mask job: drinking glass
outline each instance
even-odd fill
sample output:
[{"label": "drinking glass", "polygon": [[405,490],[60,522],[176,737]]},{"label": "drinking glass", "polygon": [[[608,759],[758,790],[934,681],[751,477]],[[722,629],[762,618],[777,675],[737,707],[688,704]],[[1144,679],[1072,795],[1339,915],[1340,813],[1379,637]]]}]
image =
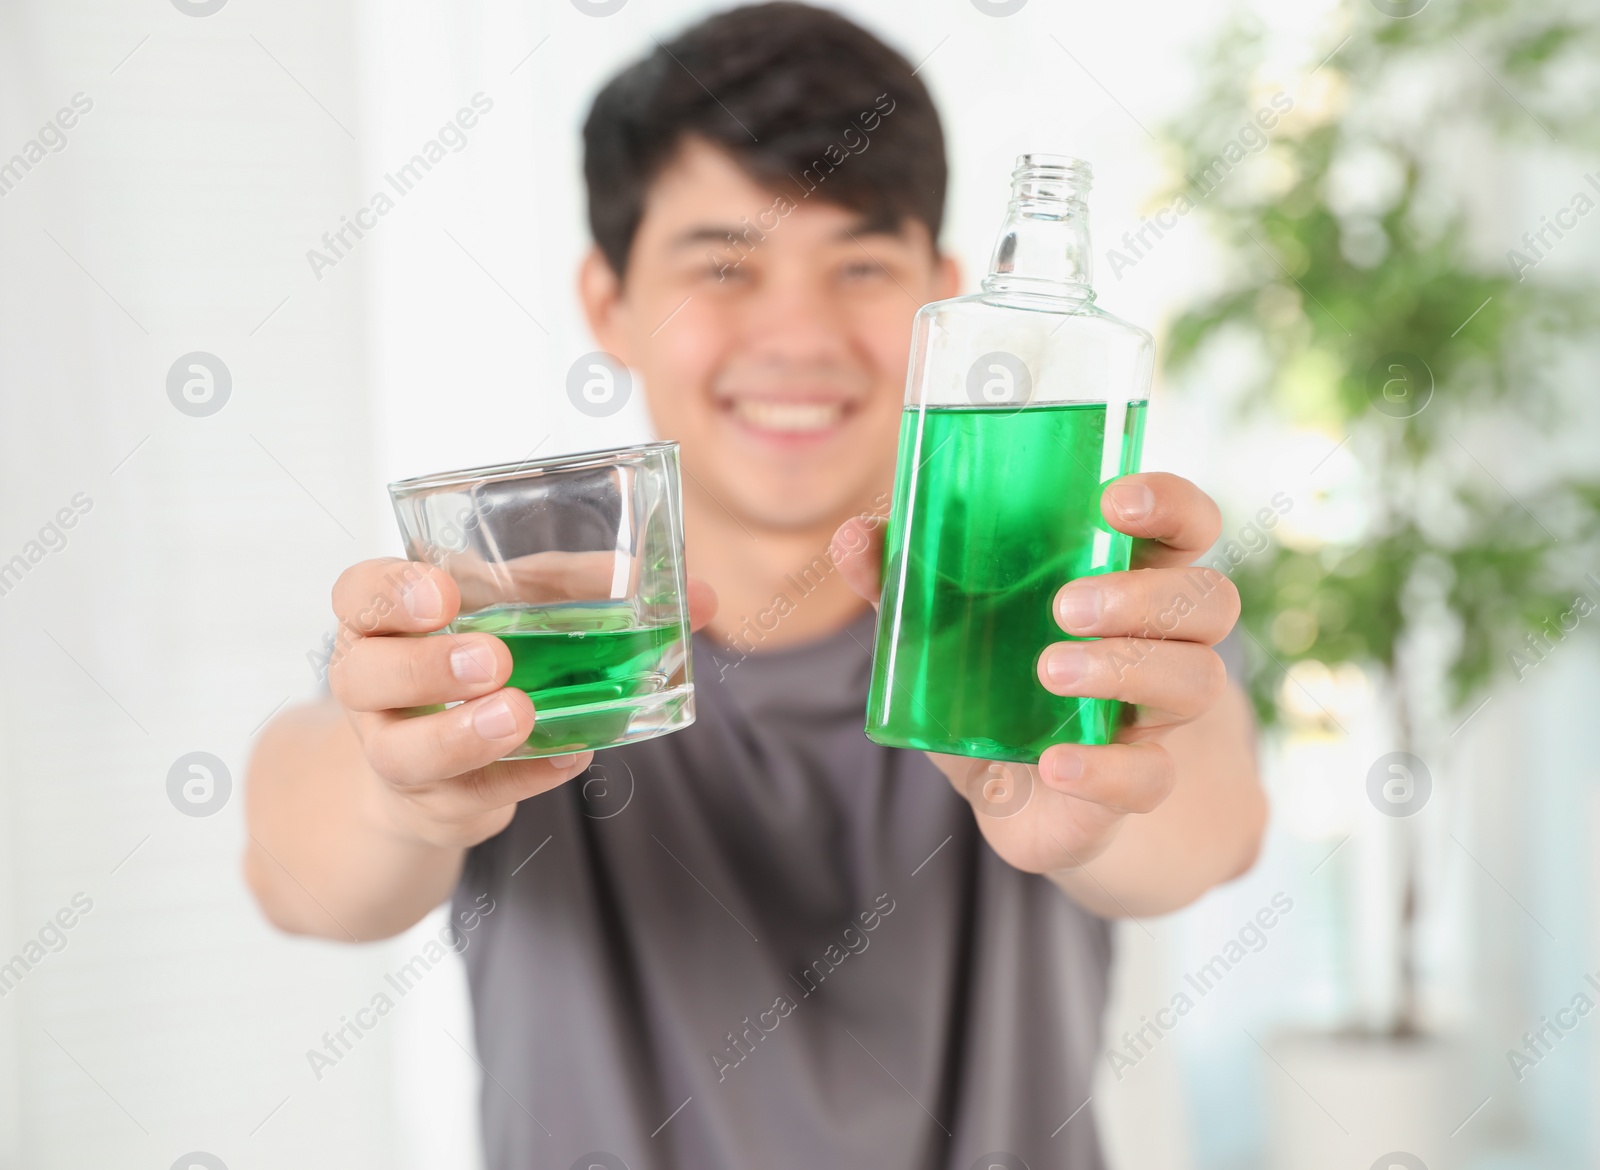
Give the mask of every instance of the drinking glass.
[{"label": "drinking glass", "polygon": [[510,650],[514,666],[508,684],[529,694],[537,716],[532,735],[505,759],[537,758],[640,741],[682,729],[695,721],[677,443],[659,443],[431,475],[388,485],[409,558],[439,566],[456,582],[462,599],[458,616],[436,636],[485,631],[501,639]]}]

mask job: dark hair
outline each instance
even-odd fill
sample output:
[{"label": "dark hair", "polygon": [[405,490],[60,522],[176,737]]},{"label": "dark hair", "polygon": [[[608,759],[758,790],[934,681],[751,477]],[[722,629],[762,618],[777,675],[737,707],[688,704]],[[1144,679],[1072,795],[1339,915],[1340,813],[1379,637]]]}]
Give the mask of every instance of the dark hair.
[{"label": "dark hair", "polygon": [[863,213],[875,226],[898,228],[909,218],[924,223],[936,245],[942,221],[947,171],[942,129],[933,101],[905,58],[861,27],[835,13],[801,3],[779,2],[736,8],[703,20],[618,74],[597,94],[583,129],[590,227],[595,241],[615,273],[623,276],[650,184],[688,138],[695,136],[727,151],[756,180],[798,203],[810,196]]}]

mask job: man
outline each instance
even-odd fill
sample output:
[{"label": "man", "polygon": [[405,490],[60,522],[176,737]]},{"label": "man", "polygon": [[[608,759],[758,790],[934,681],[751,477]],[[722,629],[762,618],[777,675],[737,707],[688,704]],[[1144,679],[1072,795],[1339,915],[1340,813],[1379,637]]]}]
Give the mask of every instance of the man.
[{"label": "man", "polygon": [[[956,264],[937,249],[946,173],[940,125],[926,91],[899,55],[841,17],[797,4],[771,4],[715,15],[616,77],[597,98],[584,131],[593,249],[578,282],[598,342],[640,374],[657,432],[682,444],[699,722],[681,733],[604,752],[606,784],[632,794],[599,807],[580,781],[592,756],[496,763],[526,737],[538,714],[508,679],[509,651],[488,634],[425,638],[455,615],[459,593],[443,572],[418,566],[402,587],[391,560],[358,563],[334,585],[334,607],[353,639],[330,669],[331,698],[282,714],[262,736],[250,768],[248,877],[266,914],[286,931],[368,940],[402,931],[454,893],[477,1018],[486,1147],[491,1168],[966,1167],[1001,1150],[1036,1168],[1101,1166],[1089,1093],[1111,951],[1108,917],[1166,913],[1249,868],[1265,821],[1246,703],[1214,650],[1237,618],[1237,593],[1209,569],[1200,597],[1183,574],[1220,532],[1217,507],[1191,483],[1163,473],[1129,476],[1109,487],[1103,515],[1137,540],[1134,571],[1063,585],[1056,610],[1064,630],[1105,640],[1052,645],[1037,662],[1038,684],[1060,694],[1123,698],[1130,716],[1113,746],[1054,745],[1041,760],[1026,807],[1008,818],[979,814],[964,796],[972,761],[884,749],[862,735],[882,532],[862,518],[887,510],[914,308],[958,292]],[[839,566],[773,623],[750,623],[822,555]]]}]

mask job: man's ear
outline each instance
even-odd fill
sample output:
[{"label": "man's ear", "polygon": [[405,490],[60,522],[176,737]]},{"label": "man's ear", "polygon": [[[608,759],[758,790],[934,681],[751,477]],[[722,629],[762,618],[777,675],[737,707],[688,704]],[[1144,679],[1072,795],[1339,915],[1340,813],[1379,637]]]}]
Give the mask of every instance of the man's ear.
[{"label": "man's ear", "polygon": [[581,263],[578,274],[578,291],[590,332],[603,349],[625,364],[631,364],[632,356],[628,351],[624,321],[626,310],[622,293],[622,283],[598,247],[591,247]]},{"label": "man's ear", "polygon": [[959,263],[953,256],[945,253],[938,253],[934,278],[935,299],[948,299],[960,294],[962,275]]}]

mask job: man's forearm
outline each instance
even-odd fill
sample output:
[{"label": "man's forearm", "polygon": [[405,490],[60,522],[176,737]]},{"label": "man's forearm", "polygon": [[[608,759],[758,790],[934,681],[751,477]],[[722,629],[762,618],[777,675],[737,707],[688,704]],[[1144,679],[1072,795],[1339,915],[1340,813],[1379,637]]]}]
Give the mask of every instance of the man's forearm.
[{"label": "man's forearm", "polygon": [[1258,778],[1249,701],[1238,687],[1230,685],[1206,715],[1169,733],[1163,741],[1174,762],[1176,781],[1170,796],[1152,813],[1127,816],[1107,850],[1087,864],[1050,875],[1060,887],[1088,910],[1106,917],[1139,917],[1164,914],[1187,905],[1213,886],[1245,873],[1256,857],[1266,818],[1266,800]]},{"label": "man's forearm", "polygon": [[244,861],[245,876],[264,912],[280,929],[345,941],[364,941],[391,936],[411,926],[448,897],[459,875],[465,850],[417,842],[387,824],[375,790],[377,779],[370,771],[353,730],[337,706],[327,700],[290,709],[273,721],[258,741],[248,769],[246,818],[249,832]]}]

